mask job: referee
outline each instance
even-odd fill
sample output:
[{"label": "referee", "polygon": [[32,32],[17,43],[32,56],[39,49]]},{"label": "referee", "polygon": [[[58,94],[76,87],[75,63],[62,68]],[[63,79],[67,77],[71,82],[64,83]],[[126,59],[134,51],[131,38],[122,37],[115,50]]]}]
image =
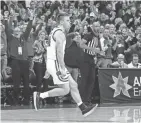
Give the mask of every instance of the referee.
[{"label": "referee", "polygon": [[95,53],[96,48],[95,48],[96,46],[97,38],[96,38],[94,33],[90,26],[86,27],[88,28],[84,28],[84,31],[82,35],[82,40],[85,40],[85,43],[81,44],[81,46],[80,47],[84,49],[84,60],[80,65],[81,81],[78,86],[79,86],[79,91],[83,102],[87,105],[91,105],[91,101],[92,93],[94,88],[95,78],[95,63],[94,58],[96,54]]}]

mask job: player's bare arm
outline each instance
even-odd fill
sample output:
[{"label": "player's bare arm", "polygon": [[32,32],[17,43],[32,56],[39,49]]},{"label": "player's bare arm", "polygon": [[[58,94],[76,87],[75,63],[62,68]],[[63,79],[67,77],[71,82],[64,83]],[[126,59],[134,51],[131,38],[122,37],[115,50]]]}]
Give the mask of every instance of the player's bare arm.
[{"label": "player's bare arm", "polygon": [[64,33],[61,31],[57,31],[54,36],[54,37],[56,41],[56,49],[57,59],[60,65],[62,70],[65,70],[64,55],[63,46],[63,44],[66,39]]}]

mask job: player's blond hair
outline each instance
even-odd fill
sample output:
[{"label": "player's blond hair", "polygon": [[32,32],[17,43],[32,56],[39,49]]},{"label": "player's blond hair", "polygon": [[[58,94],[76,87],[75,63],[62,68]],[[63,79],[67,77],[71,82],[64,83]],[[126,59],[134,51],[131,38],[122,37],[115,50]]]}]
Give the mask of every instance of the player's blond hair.
[{"label": "player's blond hair", "polygon": [[64,17],[69,17],[69,13],[68,15],[66,12],[63,12],[59,13],[56,19],[56,20],[59,24],[61,20],[63,20]]}]

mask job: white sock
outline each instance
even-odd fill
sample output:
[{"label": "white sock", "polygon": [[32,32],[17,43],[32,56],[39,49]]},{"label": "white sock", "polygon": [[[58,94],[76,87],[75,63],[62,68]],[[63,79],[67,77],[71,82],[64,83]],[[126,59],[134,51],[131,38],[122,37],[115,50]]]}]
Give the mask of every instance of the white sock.
[{"label": "white sock", "polygon": [[84,102],[80,102],[76,104],[78,105],[79,106]]},{"label": "white sock", "polygon": [[40,93],[40,97],[43,99],[49,97],[49,96],[48,92],[43,92],[45,93]]}]

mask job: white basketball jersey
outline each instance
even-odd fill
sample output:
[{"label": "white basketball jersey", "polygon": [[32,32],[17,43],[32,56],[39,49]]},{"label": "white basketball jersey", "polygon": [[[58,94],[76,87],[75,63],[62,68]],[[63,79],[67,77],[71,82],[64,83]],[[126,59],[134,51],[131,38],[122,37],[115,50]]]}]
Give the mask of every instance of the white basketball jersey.
[{"label": "white basketball jersey", "polygon": [[[63,32],[61,28],[57,27],[59,28],[54,28],[51,32],[49,36],[50,45],[47,47],[47,59],[57,60],[56,54],[57,56],[56,49],[56,40],[54,38],[54,34],[58,31],[62,31]],[[63,50],[65,54],[66,39],[64,42],[63,40],[64,44],[63,45]]]}]

